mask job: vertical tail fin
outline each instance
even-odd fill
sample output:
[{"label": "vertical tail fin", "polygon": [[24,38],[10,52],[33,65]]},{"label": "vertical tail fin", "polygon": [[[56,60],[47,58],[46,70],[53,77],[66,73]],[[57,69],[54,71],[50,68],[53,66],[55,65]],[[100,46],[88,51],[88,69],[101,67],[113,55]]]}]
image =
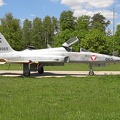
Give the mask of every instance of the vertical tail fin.
[{"label": "vertical tail fin", "polygon": [[5,53],[14,51],[4,37],[0,32],[0,53]]}]

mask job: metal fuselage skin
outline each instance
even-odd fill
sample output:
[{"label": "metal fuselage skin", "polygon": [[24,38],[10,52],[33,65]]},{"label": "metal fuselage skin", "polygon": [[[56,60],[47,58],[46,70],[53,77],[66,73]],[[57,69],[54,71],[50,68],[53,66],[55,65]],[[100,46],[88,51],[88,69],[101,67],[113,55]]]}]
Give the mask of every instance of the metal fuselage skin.
[{"label": "metal fuselage skin", "polygon": [[75,44],[78,40],[78,38],[76,37],[70,39],[62,45],[63,47],[52,48],[33,50],[28,49],[21,51],[17,51],[13,50],[7,41],[1,33],[0,34],[0,64],[10,63],[23,64],[23,72],[24,76],[28,76],[30,75],[30,71],[38,71],[39,74],[42,74],[44,71],[43,67],[46,66],[60,66],[67,62],[72,63],[88,63],[90,68],[89,75],[93,75],[94,73],[92,69],[92,67],[93,65],[102,66],[107,63],[115,63],[120,62],[120,57],[112,56],[101,54],[90,52],[82,50],[79,51],[81,52],[72,52],[72,50],[70,48],[71,45]]},{"label": "metal fuselage skin", "polygon": [[46,63],[49,63],[49,66],[51,62],[53,66],[54,65],[57,65],[57,63],[63,63],[67,62],[74,63],[113,63],[120,62],[120,57],[112,56],[101,54],[90,52],[74,52],[68,51],[63,47],[59,47],[57,48],[42,49],[36,50],[28,50],[28,49],[21,51],[15,51],[4,53],[0,53],[0,59],[4,59],[8,62],[6,63],[27,63],[31,62],[35,63],[39,62],[46,65]]}]

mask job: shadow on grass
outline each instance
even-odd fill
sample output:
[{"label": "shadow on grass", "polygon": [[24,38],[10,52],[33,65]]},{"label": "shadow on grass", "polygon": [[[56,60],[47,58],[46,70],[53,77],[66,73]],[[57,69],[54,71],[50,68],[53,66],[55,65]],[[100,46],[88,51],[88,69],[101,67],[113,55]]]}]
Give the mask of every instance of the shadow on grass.
[{"label": "shadow on grass", "polygon": [[[89,74],[79,73],[81,74],[69,73],[70,72],[66,73],[62,73],[64,72],[59,73],[55,73],[51,71],[52,72],[44,72],[43,74],[39,74],[36,72],[31,72],[30,78],[31,77],[60,77],[73,76],[79,76],[77,77],[82,76],[86,76]],[[22,73],[22,71],[16,71],[18,72],[14,71],[4,71],[6,72],[2,71],[4,72],[0,73],[0,76],[5,76],[18,77],[24,77]]]}]

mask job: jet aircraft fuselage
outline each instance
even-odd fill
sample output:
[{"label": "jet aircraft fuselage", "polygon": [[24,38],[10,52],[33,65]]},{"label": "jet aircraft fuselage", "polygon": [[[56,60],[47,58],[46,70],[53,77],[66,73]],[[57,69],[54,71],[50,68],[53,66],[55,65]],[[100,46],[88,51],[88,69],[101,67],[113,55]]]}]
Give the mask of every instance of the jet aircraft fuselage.
[{"label": "jet aircraft fuselage", "polygon": [[9,63],[14,63],[23,64],[23,73],[25,76],[29,76],[30,75],[30,71],[38,71],[38,73],[42,74],[44,71],[43,67],[46,66],[54,66],[65,65],[63,64],[67,62],[72,63],[88,63],[90,68],[89,74],[92,75],[95,73],[92,71],[92,67],[93,65],[100,66],[105,66],[107,62],[108,63],[115,63],[120,62],[120,57],[113,56],[96,53],[91,52],[81,49],[80,52],[72,52],[72,50],[70,47],[70,46],[78,41],[78,39],[79,38],[75,37],[69,40],[62,45],[62,47],[53,48],[41,49],[36,50],[32,49],[28,49],[21,51],[17,51],[13,50],[6,40],[2,34],[0,34],[0,64]]}]

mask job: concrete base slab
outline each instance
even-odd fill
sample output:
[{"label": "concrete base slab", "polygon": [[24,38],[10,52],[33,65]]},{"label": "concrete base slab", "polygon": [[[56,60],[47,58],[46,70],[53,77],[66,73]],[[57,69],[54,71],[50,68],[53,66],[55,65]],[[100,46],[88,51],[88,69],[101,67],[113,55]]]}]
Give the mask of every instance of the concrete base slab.
[{"label": "concrete base slab", "polygon": [[[80,77],[84,77],[88,76],[88,71],[46,71],[42,74],[38,74],[37,72],[31,72],[31,76],[38,77],[36,78],[47,77],[62,77],[69,76]],[[13,70],[15,71],[11,70],[13,71],[7,70],[0,70],[0,76],[10,76],[14,77],[19,76],[23,76],[23,71],[17,71]],[[120,75],[120,71],[94,71],[95,75],[101,76],[102,75]]]}]

